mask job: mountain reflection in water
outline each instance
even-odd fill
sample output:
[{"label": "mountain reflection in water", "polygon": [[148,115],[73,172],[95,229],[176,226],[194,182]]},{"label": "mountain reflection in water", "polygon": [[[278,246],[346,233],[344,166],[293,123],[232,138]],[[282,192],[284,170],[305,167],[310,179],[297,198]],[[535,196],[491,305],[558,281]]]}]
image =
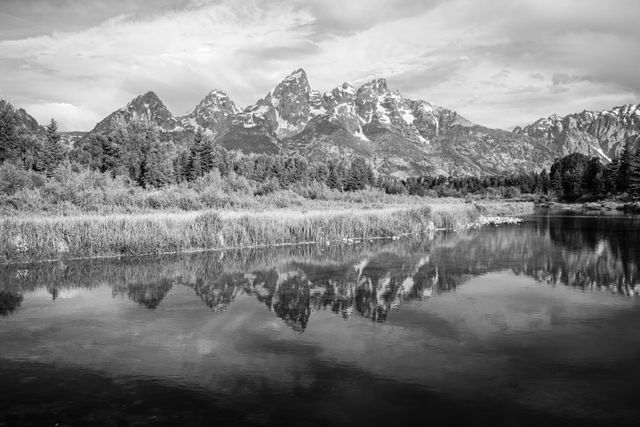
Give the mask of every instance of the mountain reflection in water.
[{"label": "mountain reflection in water", "polygon": [[205,305],[215,311],[226,310],[239,294],[252,295],[296,331],[305,331],[313,311],[329,310],[345,318],[355,314],[383,323],[391,311],[410,301],[427,299],[436,294],[452,291],[473,277],[492,272],[509,270],[518,275],[525,275],[550,286],[563,285],[586,291],[605,291],[630,296],[640,294],[638,278],[640,227],[637,218],[603,217],[580,218],[576,216],[542,217],[531,218],[521,226],[482,229],[459,233],[439,233],[422,240],[360,242],[352,245],[280,247],[241,251],[232,251],[121,260],[103,260],[20,266],[4,266],[0,272],[0,314],[6,316],[15,312],[31,292],[45,287],[55,301],[61,291],[109,286],[114,297],[124,296],[149,309],[156,309],[173,286],[189,286]]},{"label": "mountain reflection in water", "polygon": [[636,217],[538,216],[518,226],[490,227],[458,233],[439,233],[414,239],[361,242],[355,244],[296,246],[129,259],[111,259],[0,267],[0,425],[365,425],[466,425],[479,426],[598,425],[639,425],[640,366],[639,223]]}]

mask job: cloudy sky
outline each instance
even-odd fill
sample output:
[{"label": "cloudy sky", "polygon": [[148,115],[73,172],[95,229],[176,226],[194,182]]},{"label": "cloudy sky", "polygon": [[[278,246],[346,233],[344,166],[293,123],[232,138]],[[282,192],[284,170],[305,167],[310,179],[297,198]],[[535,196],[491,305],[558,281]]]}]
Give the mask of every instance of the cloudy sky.
[{"label": "cloudy sky", "polygon": [[190,110],[213,88],[222,88],[241,106],[252,104],[292,70],[304,67],[313,88],[325,91],[345,81],[357,85],[382,76],[405,96],[422,99],[456,110],[474,122],[507,129],[555,113],[565,114],[586,109],[605,109],[616,105],[640,102],[640,0],[213,0],[1,0],[0,5],[0,97],[28,110],[41,123],[55,116],[63,130],[90,130],[97,121],[139,94],[153,89],[176,116]]}]

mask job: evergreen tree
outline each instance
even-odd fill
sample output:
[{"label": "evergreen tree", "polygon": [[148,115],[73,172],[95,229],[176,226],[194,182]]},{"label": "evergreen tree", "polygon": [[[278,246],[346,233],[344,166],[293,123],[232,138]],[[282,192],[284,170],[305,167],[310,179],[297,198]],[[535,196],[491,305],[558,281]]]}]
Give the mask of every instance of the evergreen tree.
[{"label": "evergreen tree", "polygon": [[603,180],[604,184],[605,192],[611,194],[615,194],[617,191],[617,177],[619,166],[619,161],[618,156],[615,156],[609,164],[605,166],[603,173]]},{"label": "evergreen tree", "polygon": [[550,180],[550,189],[555,193],[556,197],[562,198],[563,194],[562,179],[560,167],[560,164],[554,163],[551,169]]},{"label": "evergreen tree", "polygon": [[634,200],[640,200],[640,137],[636,137],[633,141],[635,146],[634,155],[632,158],[630,166],[628,189],[629,196]]},{"label": "evergreen tree", "polygon": [[[200,149],[201,153],[202,171],[204,175],[214,169],[215,165],[215,155],[214,151],[213,142],[211,139],[206,137],[206,135],[202,134],[201,138]],[[202,131],[199,129],[199,134]]]},{"label": "evergreen tree", "polygon": [[47,168],[47,158],[46,147],[42,143],[38,143],[34,150],[34,159],[32,167],[34,171],[39,172],[45,172]]},{"label": "evergreen tree", "polygon": [[629,188],[629,184],[631,172],[631,166],[633,161],[634,153],[633,141],[631,138],[627,138],[624,148],[620,156],[618,169],[616,177],[616,186],[617,192],[622,193],[627,192]]},{"label": "evergreen tree", "polygon": [[348,191],[354,191],[363,189],[370,184],[373,178],[373,174],[371,166],[362,157],[356,157],[351,163],[347,178],[345,185],[345,189]]},{"label": "evergreen tree", "polygon": [[19,141],[15,118],[15,112],[11,104],[3,100],[0,100],[0,162],[7,160],[15,160],[18,156],[18,149]]},{"label": "evergreen tree", "polygon": [[189,152],[183,150],[174,158],[173,163],[174,174],[176,182],[181,182],[187,180],[188,169],[189,163]]},{"label": "evergreen tree", "polygon": [[588,162],[583,177],[583,184],[584,190],[592,195],[597,197],[603,194],[605,190],[605,187],[603,179],[603,175],[604,167],[598,157],[593,157]]},{"label": "evergreen tree", "polygon": [[549,175],[546,169],[544,169],[540,172],[538,182],[538,192],[546,194],[549,190],[550,186],[550,180]]},{"label": "evergreen tree", "polygon": [[190,153],[187,169],[186,177],[188,181],[193,181],[204,174],[202,172],[203,170],[202,165],[201,154],[196,150],[192,150],[191,155]]},{"label": "evergreen tree", "polygon": [[172,181],[170,176],[171,168],[167,167],[161,153],[159,144],[155,144],[151,149],[144,163],[142,170],[142,178],[143,186],[147,188],[150,187],[160,188],[166,185]]},{"label": "evergreen tree", "polygon": [[192,181],[203,175],[213,169],[214,163],[213,147],[207,139],[201,129],[199,129],[194,138],[194,142],[189,154],[185,177],[188,181]]},{"label": "evergreen tree", "polygon": [[329,173],[326,182],[327,186],[332,189],[336,189],[341,190],[342,188],[341,181],[337,173],[336,167],[330,167],[329,169]]},{"label": "evergreen tree", "polygon": [[324,182],[327,180],[329,173],[329,169],[326,164],[322,163],[317,163],[310,166],[311,171],[310,178],[316,181],[320,182]]},{"label": "evergreen tree", "polygon": [[65,153],[60,141],[61,138],[58,132],[57,122],[53,118],[46,128],[45,161],[46,177],[51,177],[58,166],[62,161]]}]

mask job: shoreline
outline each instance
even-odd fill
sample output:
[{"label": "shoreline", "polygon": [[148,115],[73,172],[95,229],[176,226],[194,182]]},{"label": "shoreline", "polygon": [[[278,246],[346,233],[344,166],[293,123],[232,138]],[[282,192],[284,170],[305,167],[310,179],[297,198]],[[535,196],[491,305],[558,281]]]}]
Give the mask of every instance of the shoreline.
[{"label": "shoreline", "polygon": [[544,202],[535,204],[535,209],[562,210],[576,212],[607,212],[640,213],[640,202],[626,202],[607,200],[594,202],[579,202],[575,203],[557,202]]},{"label": "shoreline", "polygon": [[348,243],[364,240],[395,238],[444,230],[460,230],[495,224],[520,222],[515,216],[533,213],[533,203],[511,202],[460,203],[427,204],[407,207],[387,206],[375,209],[358,208],[329,210],[291,211],[274,210],[262,212],[234,211],[208,211],[177,213],[155,213],[139,215],[90,215],[67,217],[0,218],[0,265],[106,258],[146,256],[288,245]]}]

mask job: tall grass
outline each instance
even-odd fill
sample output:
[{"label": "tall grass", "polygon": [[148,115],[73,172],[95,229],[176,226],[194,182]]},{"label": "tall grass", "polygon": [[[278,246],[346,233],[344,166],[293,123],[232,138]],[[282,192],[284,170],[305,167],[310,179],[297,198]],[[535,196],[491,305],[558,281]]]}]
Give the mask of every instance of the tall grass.
[{"label": "tall grass", "polygon": [[377,209],[314,210],[309,212],[274,210],[261,213],[213,211],[98,216],[94,215],[20,218],[12,217],[0,219],[0,262],[26,262],[53,259],[151,254],[307,242],[323,242],[351,238],[370,238],[422,233],[439,228],[457,229],[465,227],[478,220],[483,210],[495,215],[507,212],[512,215],[517,208],[523,213],[531,209],[531,204],[495,204],[488,207],[474,204],[453,203],[430,206],[400,207],[394,206]]}]

